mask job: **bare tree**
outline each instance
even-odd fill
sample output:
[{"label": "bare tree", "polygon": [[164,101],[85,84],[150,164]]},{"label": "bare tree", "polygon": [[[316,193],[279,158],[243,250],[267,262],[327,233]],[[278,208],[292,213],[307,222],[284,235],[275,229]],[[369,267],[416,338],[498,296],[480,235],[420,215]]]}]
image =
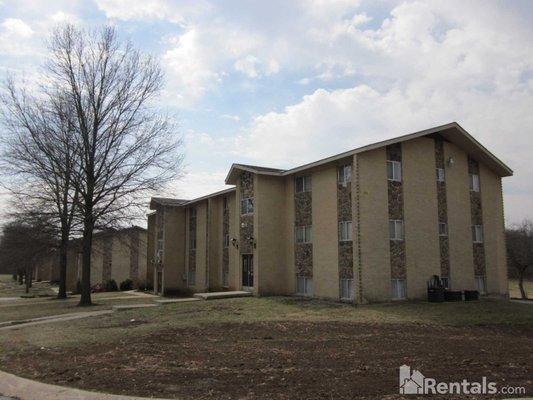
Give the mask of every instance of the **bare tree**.
[{"label": "bare tree", "polygon": [[76,161],[79,165],[74,181],[79,194],[79,204],[82,226],[82,289],[80,305],[91,305],[90,286],[91,252],[93,231],[98,227],[119,222],[140,210],[150,192],[161,188],[178,174],[182,159],[179,149],[180,140],[168,118],[160,113],[154,106],[154,102],[162,87],[163,75],[158,63],[152,57],[143,55],[128,42],[120,42],[114,28],[107,27],[94,31],[81,30],[66,24],[55,31],[50,42],[51,55],[46,70],[48,79],[52,87],[61,88],[67,101],[75,110],[74,117],[69,121],[76,133]]},{"label": "bare tree", "polygon": [[59,249],[59,268],[60,272],[58,298],[66,298],[66,277],[68,246],[76,214],[78,199],[78,191],[74,183],[74,168],[79,168],[80,164],[75,161],[77,142],[71,121],[75,110],[58,88],[42,86],[37,96],[31,94],[24,88],[18,88],[12,80],[8,80],[2,98],[2,119],[6,128],[5,149],[3,156],[3,171],[8,173],[7,187],[12,194],[19,219],[40,220],[43,228],[59,237],[57,245]]},{"label": "bare tree", "polygon": [[523,299],[527,299],[527,294],[524,288],[524,278],[526,275],[527,271],[533,264],[533,222],[527,219],[520,224],[506,231],[507,254],[510,266],[516,270],[518,276],[520,293]]}]

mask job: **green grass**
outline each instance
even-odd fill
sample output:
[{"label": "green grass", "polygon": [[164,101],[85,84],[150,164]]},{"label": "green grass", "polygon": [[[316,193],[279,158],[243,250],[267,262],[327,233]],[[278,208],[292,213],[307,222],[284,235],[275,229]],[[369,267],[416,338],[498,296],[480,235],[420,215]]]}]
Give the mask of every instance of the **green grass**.
[{"label": "green grass", "polygon": [[[518,284],[518,280],[513,279],[509,279],[509,296],[512,298],[521,298],[521,295]],[[533,281],[524,281],[524,288],[526,292],[526,294],[529,299],[533,299]]]},{"label": "green grass", "polygon": [[[330,302],[284,297],[272,297],[268,298],[247,298],[172,304],[155,308],[124,311],[98,317],[72,321],[67,324],[48,324],[37,327],[28,327],[17,331],[16,342],[49,347],[78,346],[82,343],[96,343],[126,340],[131,335],[140,335],[169,328],[178,328],[226,323],[249,323],[267,321],[302,321],[325,322],[340,321],[357,323],[388,324],[406,323],[436,326],[454,326],[501,325],[516,326],[520,325],[533,326],[533,310],[530,305],[513,303],[499,300],[484,300],[477,302],[436,304],[421,302],[388,303],[353,307],[355,306]],[[8,332],[0,332],[0,348],[13,345],[13,335]],[[131,324],[132,318],[137,323]]]}]

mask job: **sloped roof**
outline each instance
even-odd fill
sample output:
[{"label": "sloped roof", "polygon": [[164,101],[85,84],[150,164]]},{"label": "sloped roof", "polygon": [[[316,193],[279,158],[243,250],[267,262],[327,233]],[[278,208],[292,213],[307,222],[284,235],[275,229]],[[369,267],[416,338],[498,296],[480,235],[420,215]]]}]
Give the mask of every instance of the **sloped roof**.
[{"label": "sloped roof", "polygon": [[159,197],[152,197],[150,203],[150,209],[154,209],[157,205],[164,206],[180,206],[189,201],[190,200]]},{"label": "sloped roof", "polygon": [[485,164],[497,174],[502,177],[511,176],[514,172],[480,143],[455,121],[447,124],[412,133],[367,145],[357,148],[310,163],[286,170],[271,168],[253,166],[242,164],[233,164],[225,180],[226,184],[234,184],[240,171],[247,171],[259,174],[267,175],[284,176],[300,172],[315,167],[332,162],[364,152],[372,150],[389,145],[413,139],[438,133],[450,142],[455,144],[470,154],[480,162]]}]

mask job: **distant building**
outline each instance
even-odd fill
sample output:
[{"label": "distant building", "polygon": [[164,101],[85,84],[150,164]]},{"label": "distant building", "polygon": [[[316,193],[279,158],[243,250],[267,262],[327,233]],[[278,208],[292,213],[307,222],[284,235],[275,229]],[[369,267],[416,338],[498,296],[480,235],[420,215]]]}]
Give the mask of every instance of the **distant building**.
[{"label": "distant building", "polygon": [[[95,233],[93,237],[93,245],[91,259],[91,286],[100,283],[104,283],[112,279],[118,284],[127,279],[133,280],[135,285],[147,283],[146,255],[147,243],[147,230],[133,225],[133,227],[118,230],[112,229]],[[67,262],[67,290],[71,291],[76,289],[77,281],[81,279],[81,258],[80,239],[71,240]],[[59,265],[58,254],[55,252],[37,268],[36,278],[42,280],[59,281]]]},{"label": "distant building", "polygon": [[156,292],[221,290],[248,290],[258,295],[301,295],[362,303],[377,301],[426,298],[427,280],[434,275],[441,276],[446,286],[454,290],[477,289],[483,294],[507,295],[507,279],[501,178],[513,175],[510,169],[456,123],[444,125],[351,150],[322,160],[287,170],[234,164],[227,175],[226,183],[235,187],[192,200],[152,198],[148,219],[147,270],[152,271]]}]

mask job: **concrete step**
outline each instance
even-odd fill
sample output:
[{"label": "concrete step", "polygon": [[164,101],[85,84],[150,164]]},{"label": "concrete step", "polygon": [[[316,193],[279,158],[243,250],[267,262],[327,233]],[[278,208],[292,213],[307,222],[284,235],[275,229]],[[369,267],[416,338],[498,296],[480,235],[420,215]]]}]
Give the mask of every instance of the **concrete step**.
[{"label": "concrete step", "polygon": [[150,303],[148,304],[142,304],[122,305],[115,305],[111,308],[115,311],[122,311],[134,309],[148,308],[153,307],[157,307],[161,305],[162,304]]},{"label": "concrete step", "polygon": [[253,293],[245,291],[228,291],[224,292],[214,292],[198,293],[194,294],[194,297],[205,300],[223,299],[230,298],[247,297],[251,297]]},{"label": "concrete step", "polygon": [[198,301],[202,300],[199,298],[193,297],[191,298],[185,298],[169,299],[165,299],[155,300],[155,303],[161,304],[161,305],[177,303],[190,302]]}]

